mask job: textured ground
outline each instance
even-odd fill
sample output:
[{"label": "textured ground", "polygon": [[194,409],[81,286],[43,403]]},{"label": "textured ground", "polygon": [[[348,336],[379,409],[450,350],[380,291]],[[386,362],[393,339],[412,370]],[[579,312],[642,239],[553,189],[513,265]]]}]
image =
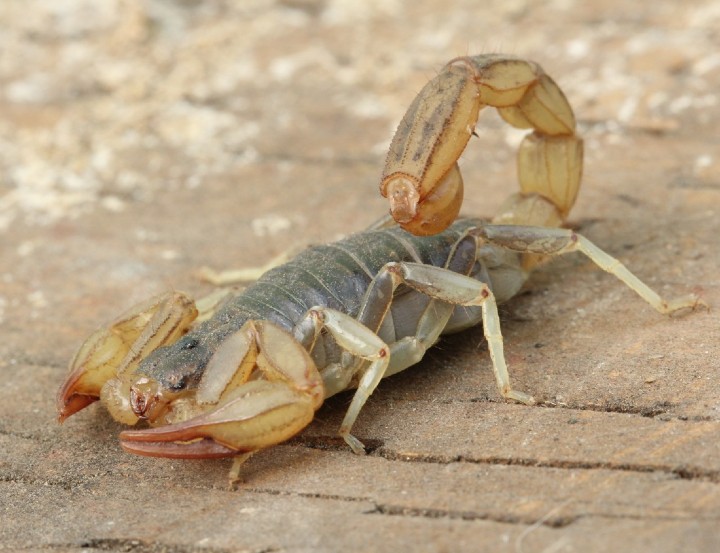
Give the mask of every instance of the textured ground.
[{"label": "textured ground", "polygon": [[[718,280],[720,220],[720,5],[712,0],[636,2],[418,0],[414,1],[291,0],[228,2],[171,1],[5,0],[0,4],[0,397],[0,550],[47,551],[465,551],[717,551],[720,547],[720,285]],[[382,383],[360,417],[355,433],[373,447],[370,456],[356,457],[333,438],[350,396],[331,399],[303,436],[250,459],[237,491],[225,490],[226,461],[185,462],[139,458],[122,453],[115,440],[121,428],[96,406],[57,426],[53,398],[73,351],[94,328],[144,297],[173,287],[201,295],[211,289],[192,276],[201,265],[222,268],[261,264],[284,250],[324,241],[364,228],[387,209],[375,190],[391,133],[417,91],[451,56],[500,50],[535,59],[559,82],[576,110],[587,151],[585,183],[571,221],[667,297],[695,291],[715,309],[675,319],[660,316],[612,278],[575,255],[543,269],[502,313],[507,355],[516,386],[546,402],[535,409],[500,402],[480,329],[446,339],[417,368]],[[514,152],[521,136],[488,112],[462,162],[467,188],[466,213],[488,216],[515,189]]]}]

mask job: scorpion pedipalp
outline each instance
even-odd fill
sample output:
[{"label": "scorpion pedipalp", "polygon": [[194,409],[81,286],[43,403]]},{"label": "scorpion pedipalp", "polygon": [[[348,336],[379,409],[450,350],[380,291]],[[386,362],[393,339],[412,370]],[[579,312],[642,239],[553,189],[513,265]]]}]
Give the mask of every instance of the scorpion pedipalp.
[{"label": "scorpion pedipalp", "polygon": [[121,446],[128,452],[149,456],[184,458],[209,458],[233,456],[258,450],[289,439],[312,420],[315,410],[312,397],[283,383],[258,380],[247,383],[235,390],[219,404],[210,410],[185,421],[149,429],[124,431],[120,435]]},{"label": "scorpion pedipalp", "polygon": [[99,328],[84,342],[70,363],[68,375],[56,398],[58,417],[61,422],[73,414],[101,398],[103,388],[108,381],[124,373],[132,373],[141,359],[156,348],[174,341],[185,332],[197,315],[194,303],[184,293],[172,292],[154,297],[139,304],[127,311],[107,327]]}]

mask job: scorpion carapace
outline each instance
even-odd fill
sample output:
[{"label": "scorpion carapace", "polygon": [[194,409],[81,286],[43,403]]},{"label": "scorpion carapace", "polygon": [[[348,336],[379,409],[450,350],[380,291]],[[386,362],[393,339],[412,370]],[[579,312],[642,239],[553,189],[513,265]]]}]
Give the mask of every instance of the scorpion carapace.
[{"label": "scorpion carapace", "polygon": [[[504,357],[497,305],[516,294],[538,261],[577,250],[626,284],[662,314],[693,307],[700,302],[693,294],[666,302],[616,260],[573,231],[559,228],[576,197],[581,172],[582,142],[575,136],[573,115],[559,90],[534,64],[500,55],[456,59],[416,99],[394,140],[388,163],[407,168],[407,159],[424,159],[415,169],[391,173],[383,183],[404,226],[425,235],[447,226],[434,236],[415,236],[398,227],[369,229],[333,244],[311,247],[290,262],[270,270],[242,292],[226,294],[221,302],[194,302],[180,292],[167,293],[135,307],[88,338],[70,364],[70,372],[57,396],[60,421],[100,399],[116,420],[132,425],[144,420],[152,427],[121,432],[121,443],[126,450],[143,455],[190,458],[235,456],[234,472],[251,453],[286,440],[308,425],[325,398],[346,389],[357,389],[338,432],[355,452],[365,452],[361,442],[350,433],[354,422],[381,379],[416,364],[443,333],[455,332],[482,322],[498,389],[504,398],[532,405],[533,397],[512,387]],[[498,106],[507,121],[536,128],[521,150],[521,193],[511,197],[499,215],[489,223],[476,219],[454,220],[459,203],[443,194],[460,182],[455,163],[463,149],[468,135],[482,104]],[[455,103],[442,118],[434,107],[444,99],[439,89],[472,89],[460,96],[465,115],[459,117]],[[417,142],[410,129],[425,129],[424,139],[438,138]],[[446,189],[447,169],[457,174]],[[443,165],[435,158],[442,153]]]}]

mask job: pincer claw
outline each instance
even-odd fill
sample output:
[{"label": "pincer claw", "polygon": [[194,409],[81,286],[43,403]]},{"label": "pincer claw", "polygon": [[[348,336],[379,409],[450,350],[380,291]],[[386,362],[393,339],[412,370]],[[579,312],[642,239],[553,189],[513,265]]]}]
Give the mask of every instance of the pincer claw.
[{"label": "pincer claw", "polygon": [[121,445],[126,451],[140,455],[176,458],[214,458],[234,456],[259,450],[290,438],[307,425],[313,418],[315,407],[312,398],[282,382],[271,382],[258,380],[246,383],[229,394],[216,408],[179,423],[140,430],[128,430],[120,434]]},{"label": "pincer claw", "polygon": [[[150,299],[133,307],[110,324],[95,331],[82,345],[70,363],[68,375],[56,395],[56,405],[60,422],[101,398],[106,385],[120,377],[132,374],[143,357],[158,347],[174,341],[185,332],[198,313],[191,299],[181,292],[171,292]],[[117,419],[133,424],[137,419],[129,415]]]},{"label": "pincer claw", "polygon": [[194,439],[186,439],[184,432],[167,426],[141,430],[128,430],[120,433],[120,446],[127,452],[143,456],[173,458],[222,458],[239,454],[240,453],[209,438],[198,437]]}]

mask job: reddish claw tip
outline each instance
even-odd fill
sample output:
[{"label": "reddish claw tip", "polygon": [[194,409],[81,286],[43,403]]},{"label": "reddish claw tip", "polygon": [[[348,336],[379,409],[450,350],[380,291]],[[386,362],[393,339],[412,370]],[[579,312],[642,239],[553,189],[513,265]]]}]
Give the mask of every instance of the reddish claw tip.
[{"label": "reddish claw tip", "polygon": [[56,399],[56,406],[58,413],[58,422],[63,423],[66,419],[99,399],[96,395],[86,394],[78,392],[78,383],[84,371],[78,369],[69,375],[59,390]]},{"label": "reddish claw tip", "polygon": [[58,404],[58,422],[62,424],[66,419],[91,404],[98,400],[98,398],[94,397],[79,395],[73,395],[60,406]]},{"label": "reddish claw tip", "polygon": [[125,451],[135,454],[146,456],[171,458],[202,459],[220,458],[238,455],[242,452],[229,448],[209,438],[202,437],[182,442],[176,431],[161,427],[152,429],[123,431],[120,435],[121,446]]}]

